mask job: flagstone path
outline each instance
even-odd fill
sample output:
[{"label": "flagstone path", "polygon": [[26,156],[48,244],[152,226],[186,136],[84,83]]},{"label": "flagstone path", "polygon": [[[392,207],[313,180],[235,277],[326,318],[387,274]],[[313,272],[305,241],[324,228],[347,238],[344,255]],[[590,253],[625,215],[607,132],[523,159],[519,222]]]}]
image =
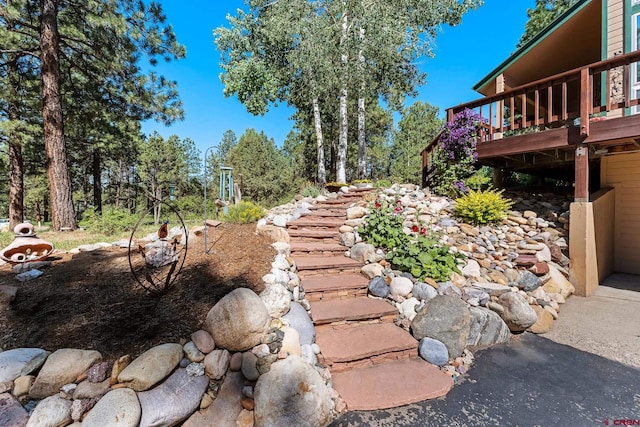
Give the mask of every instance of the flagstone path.
[{"label": "flagstone path", "polygon": [[311,305],[311,315],[316,328],[316,340],[322,351],[320,358],[331,370],[334,387],[345,401],[349,410],[367,410],[391,408],[445,395],[453,385],[451,378],[418,356],[418,342],[409,333],[393,324],[393,319],[398,313],[397,309],[387,301],[367,297],[368,279],[359,273],[363,264],[343,256],[348,248],[341,245],[339,228],[345,224],[347,209],[361,201],[365,192],[355,191],[315,205],[311,213],[287,225],[291,241],[291,248],[305,294]]}]

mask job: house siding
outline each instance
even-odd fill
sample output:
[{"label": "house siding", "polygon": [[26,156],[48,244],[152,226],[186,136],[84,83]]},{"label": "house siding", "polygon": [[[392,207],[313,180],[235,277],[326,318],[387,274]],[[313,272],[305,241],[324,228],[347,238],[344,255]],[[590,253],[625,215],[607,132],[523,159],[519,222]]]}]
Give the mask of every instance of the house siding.
[{"label": "house siding", "polygon": [[607,17],[607,58],[610,58],[616,55],[623,53],[624,49],[624,0],[608,0]]},{"label": "house siding", "polygon": [[[606,16],[602,19],[606,19],[606,25],[603,29],[603,37],[606,37],[606,59],[611,58],[624,52],[624,22],[625,18],[624,9],[624,4],[625,0],[609,0],[607,3]],[[624,70],[621,68],[611,70],[610,84],[611,102],[620,102],[624,101]],[[619,117],[623,115],[622,109],[607,113],[608,118]]]}]

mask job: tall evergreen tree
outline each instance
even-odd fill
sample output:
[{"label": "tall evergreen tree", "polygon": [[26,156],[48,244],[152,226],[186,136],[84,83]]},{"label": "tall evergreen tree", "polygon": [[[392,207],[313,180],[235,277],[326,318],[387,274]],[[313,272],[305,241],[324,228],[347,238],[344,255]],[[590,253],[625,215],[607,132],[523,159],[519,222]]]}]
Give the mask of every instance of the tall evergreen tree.
[{"label": "tall evergreen tree", "polygon": [[516,47],[519,48],[526,44],[530,40],[532,39],[558,17],[578,1],[576,0],[536,0],[536,4],[534,8],[528,9],[527,14],[529,19],[525,25],[525,31]]},{"label": "tall evergreen tree", "polygon": [[[73,153],[81,145],[96,141],[96,135],[112,132],[116,133],[114,124],[129,120],[141,120],[153,117],[168,123],[183,116],[174,83],[150,73],[144,75],[140,68],[140,60],[146,55],[154,65],[158,58],[170,59],[184,57],[184,48],[177,43],[171,27],[165,24],[166,19],[158,3],[133,0],[89,0],[85,2],[73,2],[66,0],[40,0],[38,4],[32,0],[0,0],[0,19],[4,30],[13,35],[0,40],[0,51],[3,55],[16,52],[25,55],[32,55],[39,60],[43,99],[42,116],[48,160],[48,175],[55,229],[75,227],[74,207],[71,198],[71,181],[66,153],[71,145]],[[93,135],[83,135],[82,141],[68,141],[65,137],[65,121],[67,117],[84,118],[92,124],[107,123],[112,125],[102,127]],[[99,147],[92,155],[83,157],[94,159],[95,168],[101,169],[104,148]],[[106,111],[109,116],[100,121],[89,109],[95,112]],[[19,182],[12,182],[11,187],[18,186]]]}]

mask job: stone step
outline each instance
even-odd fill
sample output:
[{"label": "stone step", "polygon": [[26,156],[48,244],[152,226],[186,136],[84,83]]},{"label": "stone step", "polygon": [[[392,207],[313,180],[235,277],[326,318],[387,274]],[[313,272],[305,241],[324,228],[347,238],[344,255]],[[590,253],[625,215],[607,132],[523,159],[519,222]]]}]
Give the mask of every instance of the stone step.
[{"label": "stone step", "polygon": [[338,230],[344,224],[345,220],[344,218],[339,219],[327,218],[312,218],[310,219],[304,218],[292,221],[287,224],[287,229],[304,229],[302,228],[311,229],[332,229]]},{"label": "stone step", "polygon": [[341,203],[336,203],[318,202],[317,204],[310,207],[309,210],[314,211],[323,210],[327,210],[335,212],[346,212],[349,207],[353,204],[353,202]]},{"label": "stone step", "polygon": [[377,324],[356,324],[345,327],[318,328],[316,332],[316,342],[320,346],[324,363],[328,365],[332,372],[338,372],[355,367],[361,367],[379,363],[388,360],[395,360],[402,358],[417,357],[418,341],[406,331],[391,323],[379,323]]},{"label": "stone step", "polygon": [[307,296],[323,292],[343,291],[360,290],[364,290],[366,295],[367,286],[369,286],[369,280],[361,274],[341,274],[336,276],[330,276],[310,277],[302,281],[302,287]]},{"label": "stone step", "polygon": [[[298,229],[289,229],[287,231],[291,239],[291,242],[304,241],[310,241],[307,239],[320,239],[333,239],[337,242],[340,235],[339,231],[335,230],[330,230],[322,229],[318,230]],[[300,239],[306,239],[308,240],[298,240]]]},{"label": "stone step", "polygon": [[326,201],[318,202],[316,206],[314,207],[323,206],[329,206],[340,207],[344,206],[349,207],[358,201],[358,199],[355,199],[351,197],[346,199],[342,198],[325,200]]},{"label": "stone step", "polygon": [[344,400],[349,410],[375,410],[392,408],[444,396],[453,386],[453,382],[450,376],[442,372],[438,368],[419,358],[409,358],[350,370],[343,372],[332,374],[333,385]]},{"label": "stone step", "polygon": [[318,257],[316,256],[296,256],[295,259],[298,271],[301,278],[305,273],[324,274],[330,274],[334,272],[347,271],[359,273],[362,267],[362,263],[343,256]]},{"label": "stone step", "polygon": [[392,322],[394,317],[398,314],[398,310],[392,305],[385,300],[363,297],[338,300],[327,300],[311,302],[311,317],[315,325],[342,324],[346,324],[350,322]]},{"label": "stone step", "polygon": [[344,255],[344,252],[348,250],[348,248],[336,242],[331,243],[317,242],[291,242],[290,245],[292,256],[329,256]]},{"label": "stone step", "polygon": [[300,216],[305,219],[318,218],[338,218],[346,220],[346,209],[342,211],[327,209],[315,209],[310,211],[310,213],[305,213]]}]

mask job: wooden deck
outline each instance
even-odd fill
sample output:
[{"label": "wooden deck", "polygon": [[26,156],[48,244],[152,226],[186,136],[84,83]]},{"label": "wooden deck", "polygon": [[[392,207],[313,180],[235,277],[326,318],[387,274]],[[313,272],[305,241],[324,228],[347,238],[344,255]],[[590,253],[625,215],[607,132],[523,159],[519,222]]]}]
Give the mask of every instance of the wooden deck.
[{"label": "wooden deck", "polygon": [[[447,120],[452,121],[456,114],[467,109],[475,111],[481,118],[482,124],[477,146],[479,164],[524,171],[539,171],[545,168],[573,168],[576,163],[576,151],[587,157],[587,164],[597,164],[599,156],[616,151],[640,150],[640,113],[640,99],[630,94],[631,76],[640,65],[640,50],[559,74],[488,97],[447,109]],[[438,136],[422,151],[423,177],[428,177],[438,140]]]}]

